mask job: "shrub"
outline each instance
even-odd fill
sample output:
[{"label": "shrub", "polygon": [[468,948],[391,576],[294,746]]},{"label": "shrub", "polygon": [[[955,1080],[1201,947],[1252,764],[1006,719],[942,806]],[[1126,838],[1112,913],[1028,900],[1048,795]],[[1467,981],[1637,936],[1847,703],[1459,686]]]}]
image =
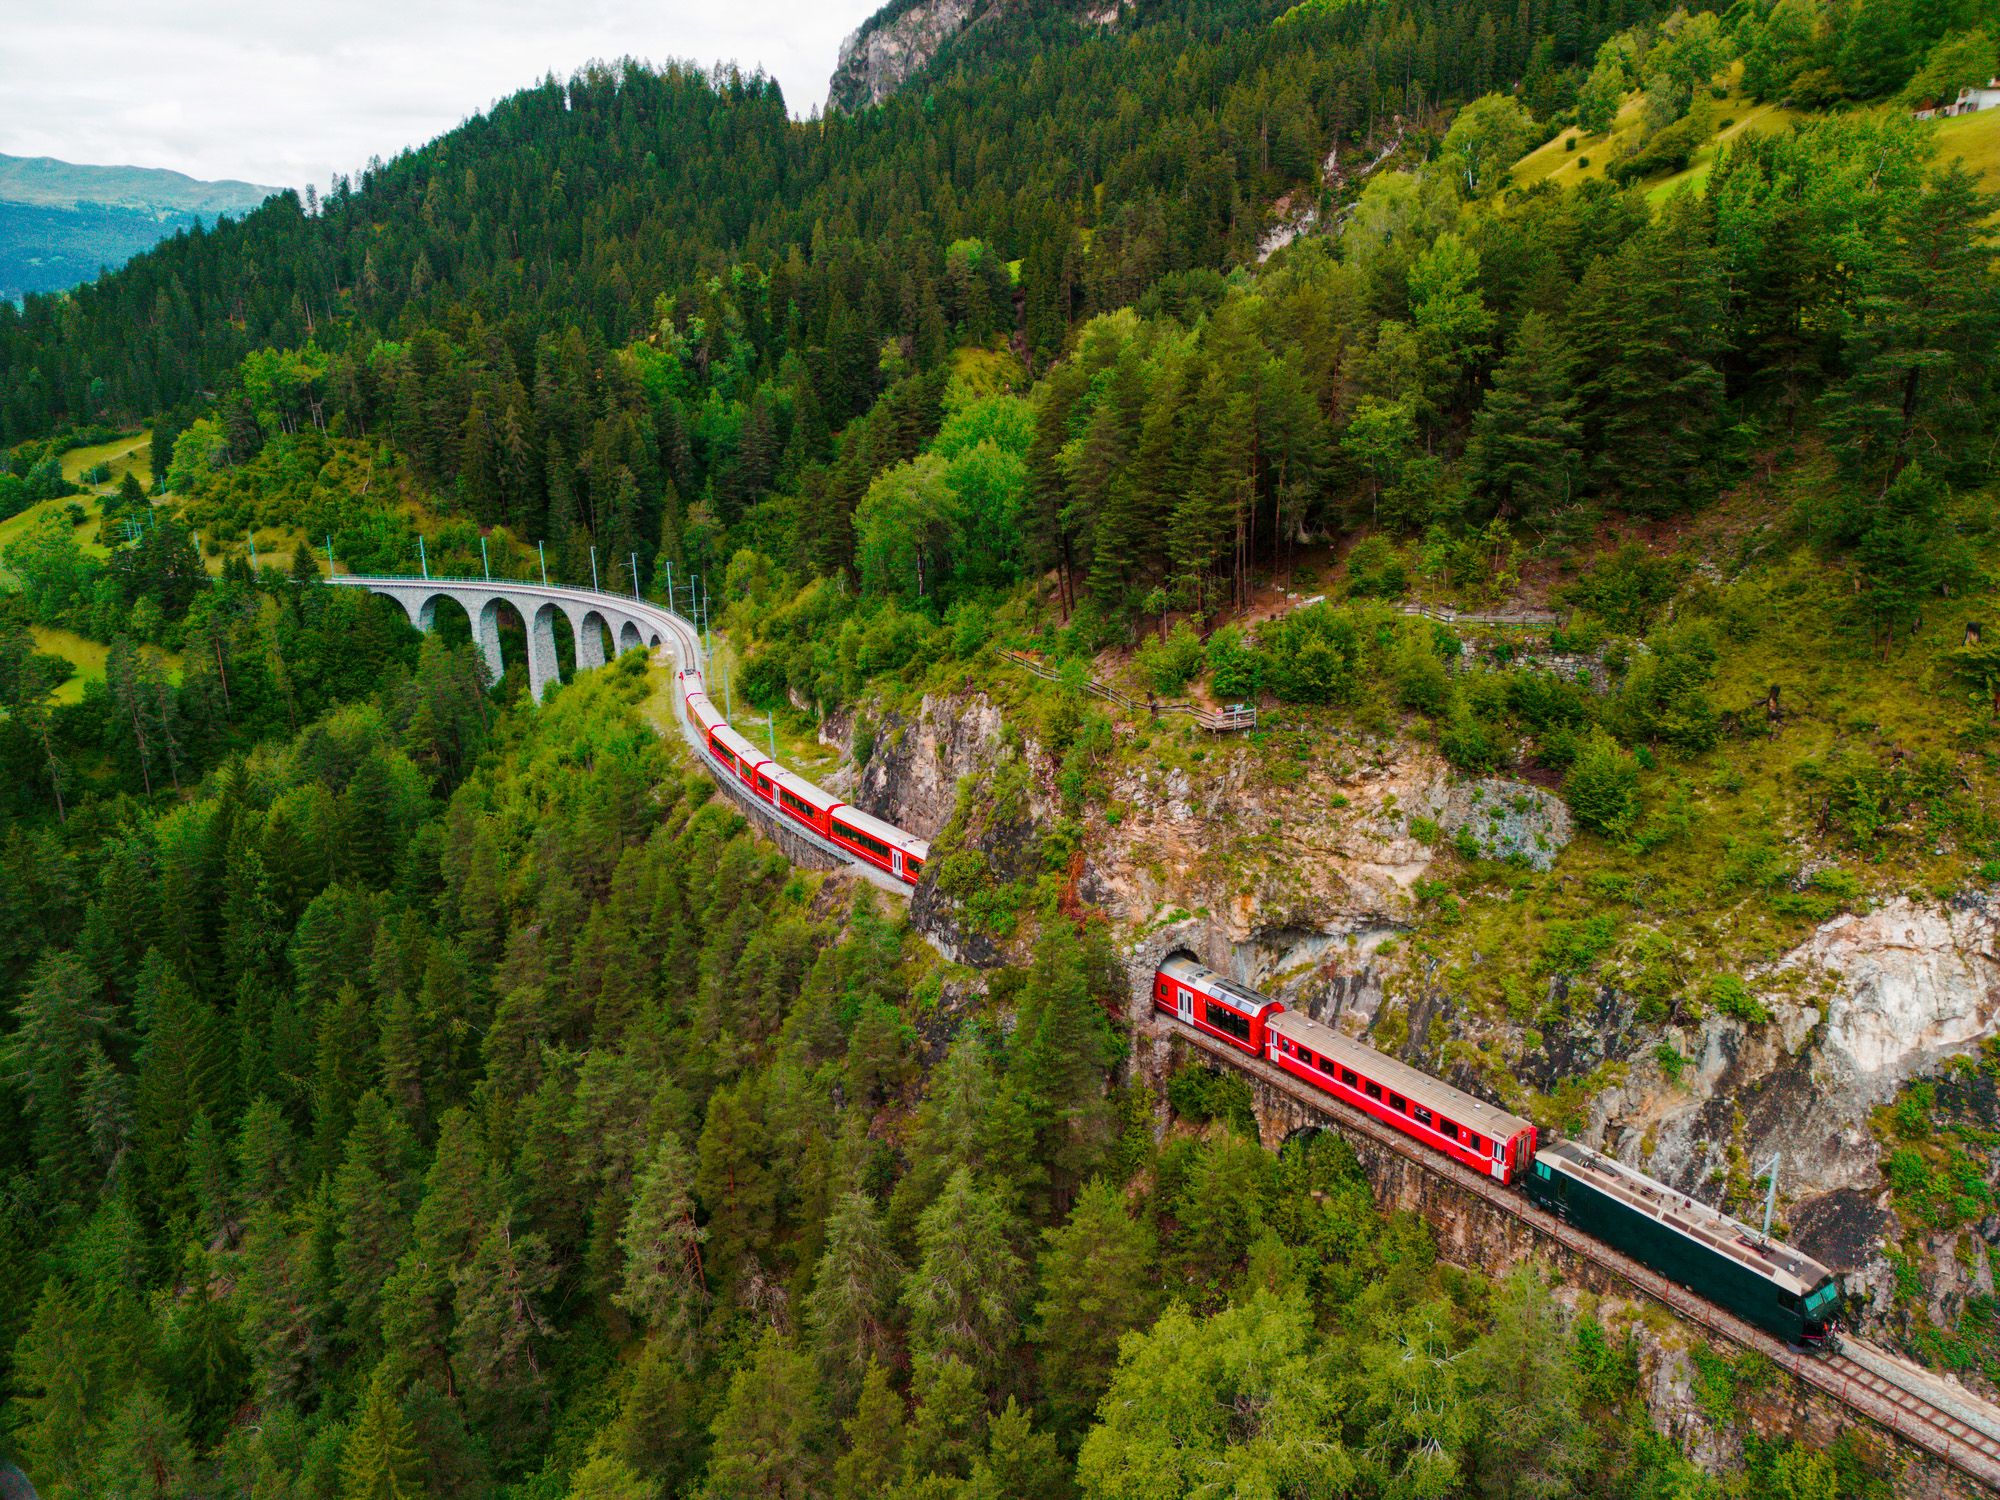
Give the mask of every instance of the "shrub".
[{"label": "shrub", "polygon": [[1203,643],[1192,625],[1185,620],[1175,625],[1165,641],[1149,640],[1139,651],[1137,661],[1140,672],[1154,692],[1162,694],[1177,694],[1201,671],[1204,664]]},{"label": "shrub", "polygon": [[1252,1093],[1248,1080],[1238,1073],[1216,1070],[1194,1060],[1185,1063],[1168,1079],[1167,1094],[1169,1105],[1180,1118],[1198,1124],[1219,1119],[1252,1140],[1257,1136]]},{"label": "shrub", "polygon": [[1506,758],[1505,742],[1501,730],[1490,721],[1478,715],[1468,704],[1461,702],[1456,708],[1448,724],[1439,737],[1439,747],[1446,760],[1456,768],[1471,774],[1485,774],[1499,767]]},{"label": "shrub", "polygon": [[1638,770],[1635,761],[1600,728],[1580,745],[1563,783],[1564,796],[1579,825],[1604,836],[1619,833],[1629,824],[1636,812]]},{"label": "shrub", "polygon": [[1739,976],[1725,974],[1712,977],[1707,986],[1705,998],[1710,1006],[1719,1013],[1754,1025],[1760,1025],[1772,1019],[1769,1010],[1756,1000],[1746,984]]},{"label": "shrub", "polygon": [[1232,700],[1247,700],[1255,698],[1262,688],[1268,663],[1263,652],[1249,642],[1237,626],[1224,626],[1212,635],[1206,648],[1213,690],[1221,698]]},{"label": "shrub", "polygon": [[1347,558],[1345,593],[1352,598],[1400,598],[1408,591],[1408,573],[1402,558],[1395,547],[1386,537],[1375,535],[1367,538],[1356,545]]},{"label": "shrub", "polygon": [[1361,641],[1353,620],[1347,612],[1319,604],[1293,613],[1266,630],[1271,685],[1279,697],[1289,702],[1316,704],[1350,704],[1356,696]]},{"label": "shrub", "polygon": [[1391,653],[1390,674],[1395,684],[1399,702],[1406,708],[1433,716],[1444,713],[1451,704],[1451,679],[1446,664],[1433,649],[1427,632],[1415,629],[1402,631]]}]

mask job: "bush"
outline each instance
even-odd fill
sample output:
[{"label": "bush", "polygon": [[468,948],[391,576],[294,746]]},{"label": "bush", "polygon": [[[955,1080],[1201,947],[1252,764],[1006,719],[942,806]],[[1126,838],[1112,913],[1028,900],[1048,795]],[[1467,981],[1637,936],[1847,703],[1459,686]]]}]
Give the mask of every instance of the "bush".
[{"label": "bush", "polygon": [[1345,592],[1352,598],[1401,598],[1408,590],[1408,575],[1404,562],[1394,546],[1387,538],[1377,535],[1368,537],[1356,545],[1347,558]]},{"label": "bush", "polygon": [[1446,664],[1433,649],[1426,630],[1409,628],[1400,634],[1391,654],[1390,671],[1401,706],[1432,716],[1443,714],[1451,705],[1451,679]]},{"label": "bush", "polygon": [[1638,770],[1635,760],[1599,728],[1581,744],[1563,782],[1564,797],[1580,826],[1602,835],[1614,835],[1622,831],[1636,815]]},{"label": "bush", "polygon": [[1496,725],[1481,717],[1468,704],[1460,703],[1453,712],[1450,722],[1439,737],[1439,747],[1446,760],[1456,768],[1471,774],[1486,774],[1499,766],[1508,758],[1503,733]]},{"label": "bush", "polygon": [[1344,704],[1353,702],[1357,692],[1361,638],[1349,613],[1321,604],[1302,609],[1266,629],[1271,686],[1284,701],[1313,704]]},{"label": "bush", "polygon": [[1220,1119],[1244,1136],[1255,1140],[1257,1136],[1252,1093],[1248,1080],[1238,1073],[1220,1071],[1194,1060],[1183,1064],[1169,1079],[1167,1089],[1168,1103],[1177,1116],[1192,1123],[1201,1124]]},{"label": "bush", "polygon": [[1153,691],[1162,694],[1177,694],[1202,670],[1204,663],[1203,643],[1194,628],[1185,620],[1175,625],[1164,642],[1152,638],[1140,649],[1137,659],[1139,670]]},{"label": "bush", "polygon": [[1755,999],[1747,985],[1739,976],[1726,974],[1713,976],[1708,984],[1705,997],[1710,1007],[1719,1013],[1755,1025],[1763,1024],[1771,1020],[1771,1012]]},{"label": "bush", "polygon": [[1207,645],[1207,657],[1211,674],[1211,686],[1218,697],[1228,700],[1252,700],[1261,692],[1267,665],[1264,654],[1247,640],[1242,630],[1234,626],[1225,626],[1214,632]]}]

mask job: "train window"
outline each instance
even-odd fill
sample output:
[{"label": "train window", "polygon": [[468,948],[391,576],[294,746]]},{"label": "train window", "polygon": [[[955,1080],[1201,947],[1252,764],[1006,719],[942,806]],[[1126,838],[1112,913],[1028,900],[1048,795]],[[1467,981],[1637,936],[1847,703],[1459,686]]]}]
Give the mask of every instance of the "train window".
[{"label": "train window", "polygon": [[1391,1092],[1388,1102],[1391,1108],[1399,1112],[1405,1112],[1407,1108],[1406,1100]]},{"label": "train window", "polygon": [[1433,1117],[1430,1111],[1421,1106],[1415,1106],[1412,1111],[1413,1116],[1419,1123],[1427,1126],[1432,1123]]},{"label": "train window", "polygon": [[859,846],[863,852],[886,864],[890,859],[890,848],[878,839],[859,831],[836,819],[833,826],[836,835]]},{"label": "train window", "polygon": [[1364,1092],[1370,1098],[1380,1102],[1383,1096],[1383,1091],[1380,1085],[1371,1081],[1364,1084]]},{"label": "train window", "polygon": [[920,874],[923,868],[924,861],[905,855],[905,870],[912,876]]},{"label": "train window", "polygon": [[788,790],[780,788],[780,803],[789,811],[808,821],[815,819],[815,809]]},{"label": "train window", "polygon": [[1468,1132],[1466,1136],[1466,1144],[1475,1152],[1484,1152],[1485,1143],[1476,1133]]},{"label": "train window", "polygon": [[1340,1070],[1340,1078],[1342,1083],[1350,1087],[1357,1086],[1357,1076],[1352,1070],[1344,1068]]},{"label": "train window", "polygon": [[1249,1041],[1251,1030],[1249,1019],[1210,999],[1206,1004],[1206,1018],[1210,1025],[1243,1041]]},{"label": "train window", "polygon": [[1455,1123],[1442,1117],[1438,1117],[1436,1124],[1437,1130],[1448,1139],[1456,1140],[1458,1136],[1458,1128]]}]

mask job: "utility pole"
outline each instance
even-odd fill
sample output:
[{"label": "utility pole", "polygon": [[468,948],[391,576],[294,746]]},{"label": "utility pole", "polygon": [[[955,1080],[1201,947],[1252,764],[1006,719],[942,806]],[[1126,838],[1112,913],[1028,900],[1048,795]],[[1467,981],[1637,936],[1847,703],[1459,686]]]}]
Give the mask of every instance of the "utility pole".
[{"label": "utility pole", "polygon": [[629,554],[630,565],[632,573],[635,601],[640,599],[640,577],[636,561],[636,551]]},{"label": "utility pole", "polygon": [[1764,1214],[1762,1236],[1764,1240],[1769,1241],[1772,1217],[1774,1209],[1780,1159],[1780,1153],[1774,1151],[1769,1160],[1755,1175],[1768,1177],[1767,1199]]},{"label": "utility pole", "polygon": [[253,574],[257,572],[259,567],[255,542],[254,531],[248,533],[248,539],[251,556]]},{"label": "utility pole", "polygon": [[325,538],[328,561],[328,568],[329,576],[333,575],[335,571],[334,554],[329,533]]},{"label": "utility pole", "polygon": [[675,597],[671,561],[667,560],[665,564],[669,611],[672,612],[675,608]]},{"label": "utility pole", "polygon": [[428,580],[427,556],[424,539],[420,533],[418,537],[420,556],[420,564],[424,578]]},{"label": "utility pole", "polygon": [[482,558],[482,568],[486,581],[491,582],[490,563],[488,556],[487,537],[483,533],[480,539]]},{"label": "utility pole", "polygon": [[596,549],[594,545],[590,549],[593,586],[593,592],[601,591],[598,578],[598,570]]},{"label": "utility pole", "polygon": [[725,720],[733,718],[733,707],[730,686],[730,677],[726,667],[722,673],[725,692]]}]

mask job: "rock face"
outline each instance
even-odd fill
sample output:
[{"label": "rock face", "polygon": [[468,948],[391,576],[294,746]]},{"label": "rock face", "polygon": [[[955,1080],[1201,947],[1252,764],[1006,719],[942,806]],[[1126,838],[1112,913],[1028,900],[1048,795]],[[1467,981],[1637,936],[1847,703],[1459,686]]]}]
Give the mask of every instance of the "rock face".
[{"label": "rock face", "polygon": [[[1773,1020],[1755,1028],[1717,1015],[1675,1043],[1693,1062],[1677,1085],[1644,1068],[1596,1100],[1592,1132],[1609,1148],[1671,1184],[1713,1199],[1723,1172],[1757,1167],[1772,1150],[1782,1154],[1780,1188],[1794,1241],[1835,1267],[1852,1272],[1848,1284],[1876,1318],[1889,1311],[1894,1281],[1881,1245],[1895,1238],[1870,1113],[1893,1100],[1903,1084],[1935,1071],[1944,1059],[1973,1050],[2000,1022],[2000,900],[1991,893],[1948,904],[1892,899],[1869,913],[1830,920],[1759,977]],[[1982,1253],[1962,1286],[1932,1285],[1935,1318],[1946,1324],[1966,1293],[1990,1291],[1990,1272]],[[1934,1259],[1950,1267],[1956,1258],[1941,1244]]]},{"label": "rock face", "polygon": [[[915,0],[915,4],[885,6],[843,41],[829,87],[827,112],[850,112],[882,102],[933,59],[951,39],[968,26],[1003,15],[1017,0]],[[1078,19],[1099,26],[1115,24],[1120,14],[1119,0],[1079,0],[1073,5]]]},{"label": "rock face", "polygon": [[921,0],[885,21],[880,13],[844,39],[829,86],[827,111],[852,111],[885,101],[911,74],[926,65],[946,42],[974,18],[993,8],[994,0]]}]

